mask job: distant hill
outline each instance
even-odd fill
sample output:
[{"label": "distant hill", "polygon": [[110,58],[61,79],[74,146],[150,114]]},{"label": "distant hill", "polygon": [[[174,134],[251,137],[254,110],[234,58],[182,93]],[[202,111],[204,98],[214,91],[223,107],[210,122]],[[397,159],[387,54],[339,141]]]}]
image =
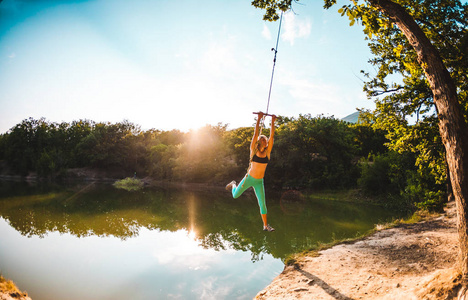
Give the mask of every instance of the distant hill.
[{"label": "distant hill", "polygon": [[357,111],[341,119],[343,121],[345,121],[351,123],[357,123],[358,121],[358,120],[360,113],[361,112]]}]

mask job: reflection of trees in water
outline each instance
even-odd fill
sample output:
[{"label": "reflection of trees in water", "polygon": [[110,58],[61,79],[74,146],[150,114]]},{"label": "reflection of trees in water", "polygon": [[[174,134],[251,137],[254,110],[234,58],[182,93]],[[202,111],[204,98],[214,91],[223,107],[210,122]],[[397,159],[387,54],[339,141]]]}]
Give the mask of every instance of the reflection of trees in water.
[{"label": "reflection of trees in water", "polygon": [[29,237],[35,236],[44,237],[50,232],[58,232],[64,234],[71,234],[80,238],[95,235],[100,237],[113,236],[124,240],[137,236],[142,226],[152,230],[166,231],[195,230],[198,241],[202,247],[218,250],[233,249],[243,251],[251,251],[255,261],[261,257],[260,253],[266,249],[263,245],[257,245],[256,239],[261,239],[261,232],[252,232],[252,225],[245,225],[247,219],[255,219],[257,224],[260,219],[257,206],[251,205],[244,207],[232,202],[230,198],[222,196],[219,198],[211,194],[196,193],[180,191],[153,190],[131,193],[114,189],[110,186],[96,185],[81,192],[84,187],[76,187],[65,189],[53,189],[46,190],[36,187],[27,189],[27,194],[23,186],[21,195],[15,196],[13,192],[0,200],[0,216],[7,220],[11,226],[23,235]]},{"label": "reflection of trees in water", "polygon": [[[199,239],[201,247],[214,249],[218,251],[223,250],[230,248],[238,251],[251,252],[252,257],[251,260],[255,262],[263,259],[263,254],[268,253],[273,254],[269,252],[268,242],[264,236],[258,235],[259,240],[252,240],[253,237],[244,237],[241,233],[234,231],[231,232],[227,231],[221,231],[223,232],[209,233]],[[280,256],[279,258],[285,258]]]},{"label": "reflection of trees in water", "polygon": [[124,239],[138,235],[139,228],[143,226],[150,228],[159,228],[154,225],[156,221],[155,217],[141,209],[147,207],[151,200],[144,194],[125,194],[107,187],[98,186],[85,193],[79,193],[80,188],[75,188],[58,191],[51,190],[47,192],[37,193],[37,189],[31,189],[32,194],[5,198],[0,201],[0,215],[9,221],[10,225],[22,234],[29,237],[34,235],[42,237],[51,232],[68,233],[80,237],[95,235],[100,236],[113,236]]},{"label": "reflection of trees in water", "polygon": [[145,227],[151,230],[170,231],[186,230],[195,232],[198,241],[202,247],[218,250],[251,251],[253,261],[261,260],[266,253],[283,260],[287,255],[310,248],[318,242],[330,242],[333,235],[337,238],[353,236],[357,231],[370,229],[377,214],[362,207],[354,207],[347,204],[325,203],[306,209],[302,208],[307,204],[301,203],[301,210],[295,210],[293,214],[284,212],[284,203],[280,203],[280,196],[272,195],[269,205],[269,214],[274,225],[280,229],[273,233],[266,233],[262,230],[258,207],[254,196],[247,193],[243,200],[233,200],[222,191],[217,195],[214,191],[190,192],[177,190],[149,189],[139,192],[129,192],[118,190],[106,185],[94,185],[65,188],[22,188],[20,192],[8,191],[0,200],[0,216],[7,220],[11,226],[23,235],[44,237],[50,232],[66,233],[81,237],[96,235],[101,237],[114,236],[123,240],[138,236],[140,228]]}]

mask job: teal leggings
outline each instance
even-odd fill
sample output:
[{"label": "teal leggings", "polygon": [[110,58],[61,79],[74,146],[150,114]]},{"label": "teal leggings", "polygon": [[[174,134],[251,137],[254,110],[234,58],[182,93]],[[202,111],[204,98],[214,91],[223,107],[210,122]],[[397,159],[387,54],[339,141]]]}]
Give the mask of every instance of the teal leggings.
[{"label": "teal leggings", "polygon": [[264,182],[263,178],[259,179],[254,178],[248,174],[244,178],[237,186],[232,188],[232,194],[234,198],[238,198],[242,193],[250,187],[253,187],[257,198],[260,209],[261,214],[267,214],[267,211],[265,197]]}]

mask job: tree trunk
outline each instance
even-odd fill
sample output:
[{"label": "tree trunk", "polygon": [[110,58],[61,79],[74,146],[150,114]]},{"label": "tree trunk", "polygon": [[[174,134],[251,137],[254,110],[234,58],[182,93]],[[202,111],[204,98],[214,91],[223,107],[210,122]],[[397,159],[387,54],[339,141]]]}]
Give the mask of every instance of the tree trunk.
[{"label": "tree trunk", "polygon": [[422,67],[432,90],[438,113],[439,129],[445,149],[453,193],[456,202],[458,221],[458,228],[460,248],[459,265],[463,278],[464,285],[468,284],[468,231],[467,224],[468,208],[467,204],[468,196],[468,158],[463,154],[468,152],[468,127],[463,117],[457,95],[456,87],[437,50],[431,43],[424,33],[411,16],[399,5],[389,0],[369,0],[371,5],[382,12],[394,22],[405,35],[417,54],[419,63]]},{"label": "tree trunk", "polygon": [[446,169],[446,174],[447,178],[446,180],[447,198],[447,202],[450,202],[455,200],[451,183],[451,178],[449,169],[447,164]]}]

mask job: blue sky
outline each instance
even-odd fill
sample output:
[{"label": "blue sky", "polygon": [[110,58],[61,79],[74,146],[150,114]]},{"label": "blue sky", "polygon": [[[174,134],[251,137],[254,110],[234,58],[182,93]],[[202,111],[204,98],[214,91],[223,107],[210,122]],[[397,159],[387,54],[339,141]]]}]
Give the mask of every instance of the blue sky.
[{"label": "blue sky", "polygon": [[[177,129],[186,130],[220,122],[232,128],[253,125],[253,111],[266,110],[269,86],[278,24],[262,21],[263,11],[252,7],[249,0],[230,1],[212,0],[92,0],[3,0],[0,4],[0,133],[5,132],[24,119],[45,117],[48,121],[57,122],[89,119],[100,122],[118,122],[126,119],[146,129],[154,128],[164,130]],[[367,62],[371,57],[360,26],[349,27],[349,20],[337,13],[344,0],[330,10],[323,10],[323,1],[315,0],[294,4],[294,12],[284,15],[269,111],[277,115],[292,116],[309,113],[314,116],[320,114],[341,118],[354,112],[357,107],[373,108],[373,103],[363,94],[361,70],[371,69]]]}]

